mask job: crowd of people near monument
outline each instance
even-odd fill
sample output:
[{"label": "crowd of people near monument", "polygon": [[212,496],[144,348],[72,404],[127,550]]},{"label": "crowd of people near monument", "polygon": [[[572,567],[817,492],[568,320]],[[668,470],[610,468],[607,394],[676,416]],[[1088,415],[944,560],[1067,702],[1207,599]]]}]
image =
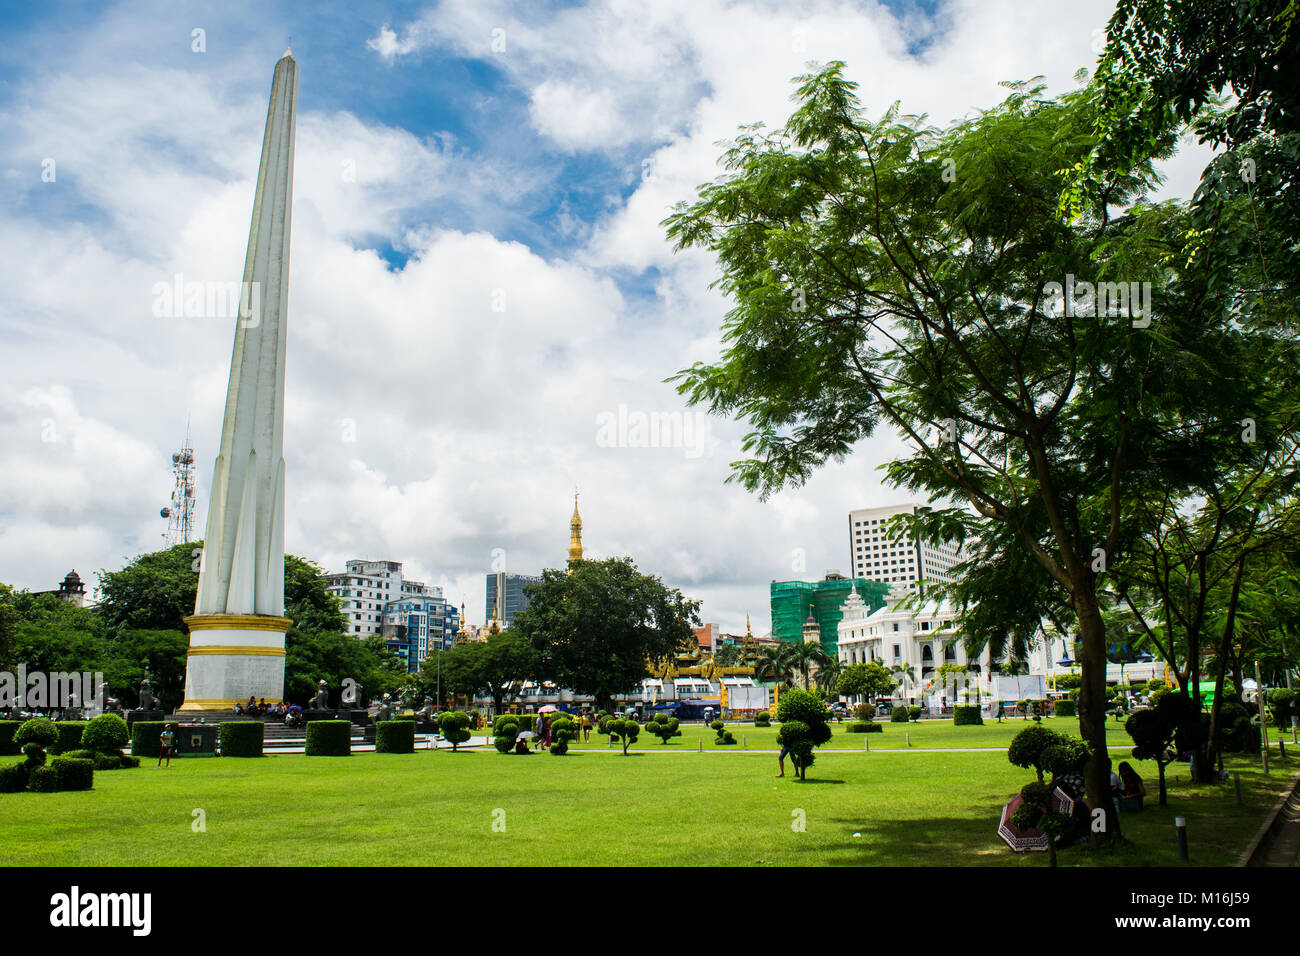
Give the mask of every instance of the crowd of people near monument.
[{"label": "crowd of people near monument", "polygon": [[251,696],[245,705],[235,704],[234,713],[241,716],[283,718],[289,716],[292,708],[283,701],[270,704],[263,697],[260,701]]}]

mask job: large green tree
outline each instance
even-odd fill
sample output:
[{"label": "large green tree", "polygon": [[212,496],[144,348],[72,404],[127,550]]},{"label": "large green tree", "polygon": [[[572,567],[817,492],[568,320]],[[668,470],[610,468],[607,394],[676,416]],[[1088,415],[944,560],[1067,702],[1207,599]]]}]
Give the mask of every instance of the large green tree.
[{"label": "large green tree", "polygon": [[444,697],[450,694],[464,694],[468,696],[485,693],[493,699],[495,712],[501,713],[505,702],[518,696],[525,682],[537,677],[538,655],[532,644],[513,631],[490,635],[485,641],[468,641],[454,646],[440,655],[432,654],[425,660],[416,678],[419,693],[437,701],[439,686]]},{"label": "large green tree", "polygon": [[538,677],[581,694],[593,696],[599,708],[611,710],[614,695],[633,693],[647,676],[693,642],[692,626],[700,626],[698,601],[687,599],[678,590],[666,586],[658,577],[641,573],[630,558],[613,558],[599,561],[577,560],[568,571],[545,569],[540,583],[530,586],[530,604],[516,616],[510,631],[531,644],[538,652]]},{"label": "large green tree", "polygon": [[[828,459],[840,459],[882,425],[904,436],[914,451],[886,468],[891,484],[957,505],[899,519],[920,540],[939,540],[939,526],[963,523],[976,538],[1004,525],[1011,545],[1031,556],[1064,596],[1077,623],[1083,679],[1079,702],[1080,727],[1093,752],[1085,772],[1089,803],[1106,811],[1108,826],[1092,835],[1101,844],[1119,834],[1110,794],[1105,732],[1106,638],[1099,595],[1108,563],[1118,559],[1135,515],[1126,509],[1135,486],[1189,487],[1195,474],[1231,466],[1241,447],[1214,440],[1246,418],[1266,375],[1249,364],[1251,331],[1235,325],[1226,301],[1208,296],[1206,275],[1186,265],[1190,215],[1177,202],[1153,206],[1140,201],[1157,180],[1150,164],[1169,148],[1123,170],[1097,168],[1102,188],[1069,220],[1058,210],[1068,171],[1084,159],[1095,139],[1096,95],[1086,90],[1045,99],[1040,88],[1015,83],[1004,103],[938,131],[889,108],[878,122],[866,118],[839,63],[800,79],[799,106],[783,130],[745,129],[723,157],[727,173],[666,220],[670,238],[714,251],[723,270],[718,285],[736,303],[725,323],[722,359],[682,371],[676,381],[691,401],[752,425],[732,477],[764,495],[805,480]],[[1074,288],[1075,280],[1093,284],[1091,296]]]},{"label": "large green tree", "polygon": [[898,685],[889,672],[878,660],[849,665],[839,674],[836,689],[839,695],[865,697],[870,701],[891,695]]},{"label": "large green tree", "polygon": [[[194,613],[203,542],[197,541],[139,556],[119,571],[99,571],[100,601],[97,608],[107,630],[123,628],[186,630],[182,619]],[[289,554],[285,554],[285,613],[302,633],[343,632],[346,623],[336,597],[330,593],[321,569],[311,561]]]}]

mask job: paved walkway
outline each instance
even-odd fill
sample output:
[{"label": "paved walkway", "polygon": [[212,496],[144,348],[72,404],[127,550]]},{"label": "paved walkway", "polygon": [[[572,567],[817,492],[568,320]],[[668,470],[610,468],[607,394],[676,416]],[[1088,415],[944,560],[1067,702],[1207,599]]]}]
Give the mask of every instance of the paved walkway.
[{"label": "paved walkway", "polygon": [[1272,839],[1267,853],[1258,865],[1266,867],[1294,867],[1300,859],[1300,790],[1296,790],[1283,808],[1280,815],[1283,822],[1280,829]]}]

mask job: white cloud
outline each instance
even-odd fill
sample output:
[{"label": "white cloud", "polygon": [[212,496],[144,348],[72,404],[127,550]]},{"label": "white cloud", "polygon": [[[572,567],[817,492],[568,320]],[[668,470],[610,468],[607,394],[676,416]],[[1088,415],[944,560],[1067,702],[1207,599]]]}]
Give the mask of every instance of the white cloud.
[{"label": "white cloud", "polygon": [[[906,49],[935,25],[917,15],[901,23],[879,4],[599,0],[546,13],[498,1],[440,4],[407,25],[385,24],[356,53],[408,70],[436,52],[477,59],[503,72],[527,106],[520,113],[559,155],[585,153],[624,167],[628,198],[612,194],[606,214],[582,223],[565,202],[554,215],[556,231],[586,240],[578,250],[551,256],[493,229],[553,175],[554,154],[521,166],[446,137],[422,137],[315,100],[298,118],[286,413],[287,547],[332,568],[359,556],[406,561],[408,574],[447,587],[449,597],[483,620],[483,575],[500,547],[510,568],[529,572],[563,562],[574,486],[581,488],[586,542],[600,554],[623,554],[705,601],[703,616],[730,630],[767,627],[767,582],[847,567],[846,511],[904,497],[880,486],[877,467],[902,447],[886,436],[765,504],[726,479],[745,426],[712,419],[712,453],[690,458],[684,448],[608,446],[597,440],[597,415],[619,410],[671,414],[688,410],[664,377],[717,353],[726,300],[708,287],[717,269],[700,251],[674,255],[659,224],[673,204],[716,175],[717,142],[755,119],[779,126],[791,111],[789,79],[811,60],[845,59],[872,114],[895,100],[942,123],[1002,97],[996,81],[1044,73],[1057,91],[1092,58],[1090,31],[1105,20],[1111,4],[1095,0],[1055,10],[1050,26],[1018,5],[962,2],[943,7],[940,34],[919,58]],[[203,518],[225,391],[233,323],[219,319],[154,319],[150,288],[178,273],[195,280],[230,282],[241,273],[271,63],[206,72],[159,65],[137,52],[120,63],[93,57],[34,63],[5,121],[0,167],[17,201],[0,209],[0,448],[0,580],[46,590],[74,565],[84,576],[156,546],[170,487],[169,456],[192,415]],[[85,214],[52,220],[29,210],[52,195]],[[42,185],[33,156],[58,158],[59,181]],[[468,210],[474,229],[449,229],[444,210]],[[1169,188],[1195,180],[1195,163],[1180,160]],[[628,281],[652,266],[661,270],[648,294]],[[397,270],[377,251],[391,246],[410,258]],[[46,417],[67,440],[41,442]],[[109,36],[130,36],[126,7]],[[296,45],[308,83],[308,48]]]}]

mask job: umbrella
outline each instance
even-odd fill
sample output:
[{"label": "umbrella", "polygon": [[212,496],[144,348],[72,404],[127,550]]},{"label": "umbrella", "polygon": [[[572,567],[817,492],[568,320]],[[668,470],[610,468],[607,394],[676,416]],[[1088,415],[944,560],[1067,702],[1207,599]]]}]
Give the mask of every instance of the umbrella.
[{"label": "umbrella", "polygon": [[517,735],[519,739],[528,739],[533,738],[537,736],[537,734],[531,731],[525,731]]},{"label": "umbrella", "polygon": [[[1019,829],[1010,820],[1023,801],[1018,794],[1003,809],[997,834],[1016,852],[1047,852],[1049,835],[1036,828]],[[1054,787],[1052,793],[1052,811],[1068,815],[1072,813],[1075,801],[1059,787]]]},{"label": "umbrella", "polygon": [[554,705],[547,705],[539,708],[538,713],[544,714],[547,713],[553,713],[557,712],[557,707]]}]

